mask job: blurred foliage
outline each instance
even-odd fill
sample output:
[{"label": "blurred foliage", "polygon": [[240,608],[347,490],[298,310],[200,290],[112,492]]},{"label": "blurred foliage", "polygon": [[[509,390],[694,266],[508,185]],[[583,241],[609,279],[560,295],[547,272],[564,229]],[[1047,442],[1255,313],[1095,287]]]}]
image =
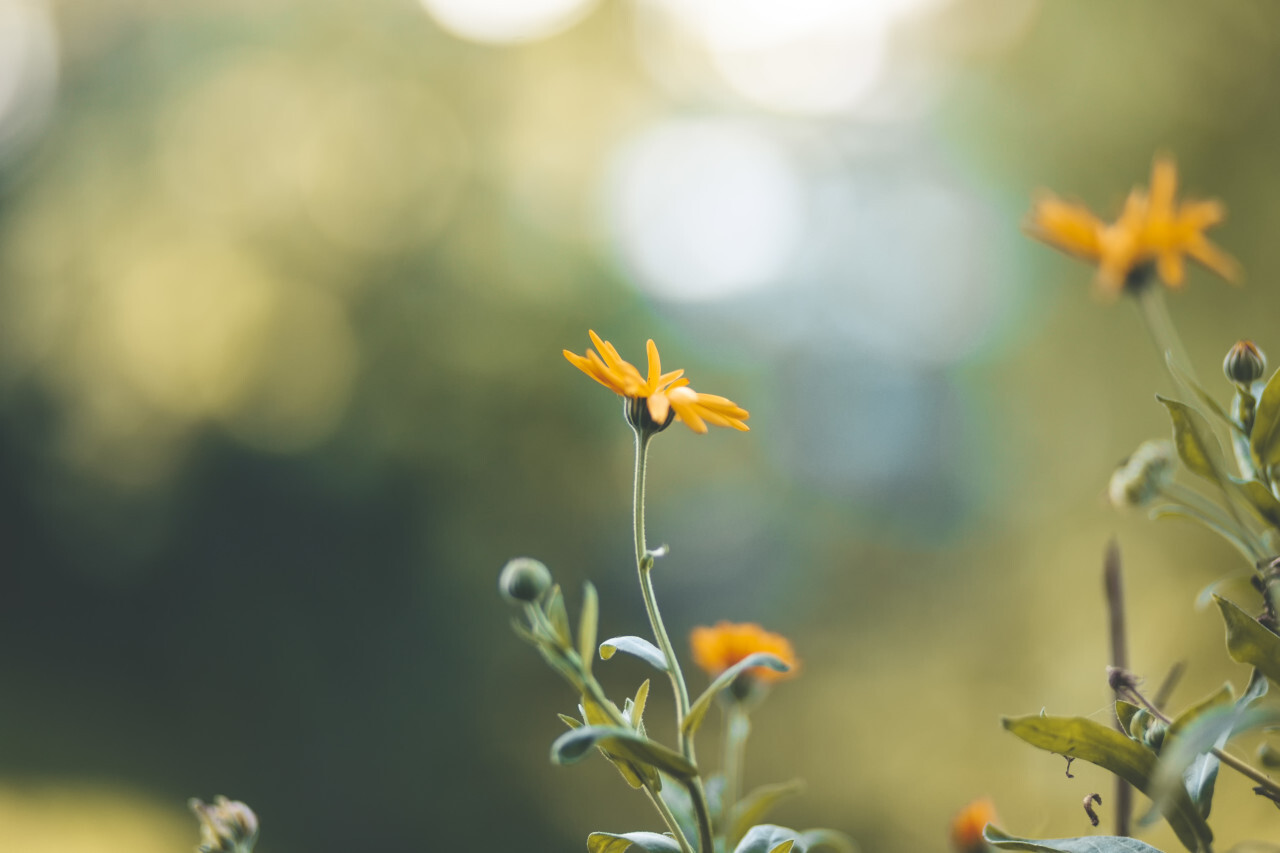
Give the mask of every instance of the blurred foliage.
[{"label": "blurred foliage", "polygon": [[[1097,577],[1104,540],[1118,530],[1131,566],[1134,667],[1152,672],[1187,658],[1187,696],[1208,691],[1221,629],[1214,614],[1188,613],[1197,589],[1237,565],[1230,550],[1187,526],[1116,518],[1100,497],[1114,462],[1168,425],[1150,392],[1162,369],[1131,315],[1088,299],[1088,272],[1012,235],[1032,189],[1049,185],[1104,210],[1144,175],[1155,148],[1175,152],[1190,192],[1224,198],[1233,217],[1216,239],[1243,262],[1248,284],[1236,292],[1197,276],[1172,301],[1193,359],[1207,373],[1240,336],[1280,352],[1264,320],[1277,314],[1272,97],[1280,77],[1280,14],[1269,3],[956,1],[925,10],[903,34],[947,81],[910,128],[777,114],[719,92],[660,85],[640,60],[649,36],[630,4],[600,4],[573,27],[543,40],[500,46],[462,42],[411,2],[61,3],[48,8],[57,47],[55,98],[36,128],[0,136],[0,722],[0,812],[45,825],[61,849],[172,849],[186,798],[223,793],[251,804],[261,819],[263,852],[470,848],[469,824],[484,825],[487,849],[578,850],[590,825],[639,825],[644,804],[598,794],[610,767],[549,768],[544,747],[574,702],[512,639],[493,590],[499,566],[517,553],[538,553],[570,591],[588,577],[601,589],[601,637],[637,633],[628,544],[630,454],[626,427],[559,355],[595,327],[635,358],[645,338],[753,411],[745,441],[682,435],[658,448],[650,467],[651,536],[673,547],[659,579],[673,632],[721,618],[764,619],[793,637],[807,669],[761,712],[760,730],[788,728],[788,757],[759,743],[758,779],[805,775],[809,792],[781,809],[791,826],[831,821],[875,852],[940,848],[957,805],[989,793],[1011,825],[1081,830],[1080,798],[1101,780],[1001,737],[1001,711],[1107,707],[1105,622]],[[842,313],[800,286],[765,298],[683,305],[645,296],[614,245],[602,201],[615,152],[644,127],[674,115],[722,113],[759,118],[787,138],[823,140],[811,163],[819,181],[883,165],[884,199],[908,176],[938,170],[981,192],[981,209],[1007,237],[985,245],[1003,294],[998,329],[962,357],[923,364],[909,356],[928,336],[901,337],[901,359],[872,354],[831,331]],[[924,228],[888,245],[868,280],[925,257],[950,270],[954,245]],[[1222,796],[1219,823],[1249,832],[1271,806]],[[106,810],[98,842],[80,841],[71,820]],[[996,23],[1009,33],[999,44],[971,37]],[[111,821],[152,826],[148,842]],[[1191,627],[1170,635],[1169,612]]]}]

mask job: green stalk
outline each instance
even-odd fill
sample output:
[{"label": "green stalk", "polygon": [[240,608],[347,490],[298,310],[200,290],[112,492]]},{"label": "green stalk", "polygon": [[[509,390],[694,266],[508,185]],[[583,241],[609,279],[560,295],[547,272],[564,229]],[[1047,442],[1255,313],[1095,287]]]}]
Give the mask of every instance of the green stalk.
[{"label": "green stalk", "polygon": [[742,792],[746,742],[750,732],[750,720],[747,712],[740,702],[734,701],[727,706],[724,718],[724,786],[722,798],[722,828],[726,850],[732,841],[737,840],[729,837],[732,831],[732,813]]},{"label": "green stalk", "polygon": [[[677,658],[657,605],[652,578],[653,558],[646,545],[644,509],[647,454],[652,434],[641,428],[634,428],[636,439],[636,453],[633,510],[633,528],[638,577],[648,617],[658,646],[664,657],[675,698],[677,739],[680,752],[696,767],[696,756],[692,738],[686,737],[683,724],[690,705],[688,690]],[[703,784],[700,776],[695,776],[687,784],[699,827],[701,853],[713,853],[712,827]]]},{"label": "green stalk", "polygon": [[[1159,353],[1160,363],[1168,368],[1166,361],[1166,354],[1179,366],[1193,382],[1199,383],[1197,376],[1169,314],[1165,300],[1163,288],[1158,282],[1149,281],[1136,289],[1135,300],[1142,321]],[[1170,370],[1175,388],[1180,387],[1181,382],[1178,376]]]}]

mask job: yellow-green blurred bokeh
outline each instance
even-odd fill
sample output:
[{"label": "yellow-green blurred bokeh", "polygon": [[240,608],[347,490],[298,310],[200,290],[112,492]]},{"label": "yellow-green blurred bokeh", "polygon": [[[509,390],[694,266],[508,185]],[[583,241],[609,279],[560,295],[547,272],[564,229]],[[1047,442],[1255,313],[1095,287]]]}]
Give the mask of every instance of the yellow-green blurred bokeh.
[{"label": "yellow-green blurred bokeh", "polygon": [[[1019,235],[1032,193],[1045,186],[1111,215],[1160,150],[1176,156],[1188,195],[1223,198],[1232,218],[1211,236],[1243,263],[1246,286],[1234,290],[1197,271],[1170,303],[1202,378],[1227,398],[1217,365],[1241,336],[1280,357],[1274,96],[1280,77],[1280,8],[1256,2],[1005,0],[261,0],[257,2],[0,0],[0,835],[13,850],[149,851],[196,844],[185,799],[227,794],[258,810],[264,851],[579,850],[588,831],[656,829],[652,814],[604,762],[553,768],[546,748],[577,701],[509,630],[496,572],[517,553],[544,559],[576,608],[584,579],[600,588],[605,636],[646,631],[630,562],[630,441],[615,399],[562,360],[594,329],[638,362],[647,337],[702,390],[727,395],[751,410],[751,433],[695,436],[677,425],[656,441],[650,474],[649,539],[672,547],[656,581],[673,632],[722,619],[755,620],[792,638],[805,667],[757,713],[747,782],[806,777],[809,791],[777,812],[779,823],[845,830],[870,851],[945,850],[949,817],[974,797],[992,796],[1009,832],[1049,837],[1088,833],[1080,799],[1096,789],[1109,827],[1110,779],[1026,747],[1000,731],[999,716],[1040,711],[1107,719],[1107,643],[1099,568],[1107,539],[1118,536],[1127,564],[1134,668],[1152,683],[1186,660],[1177,705],[1248,674],[1227,660],[1216,614],[1192,606],[1203,586],[1244,568],[1231,550],[1197,528],[1117,514],[1103,498],[1113,464],[1168,426],[1153,393],[1172,390],[1130,306],[1091,299],[1089,269]],[[1221,847],[1273,832],[1274,808],[1224,771],[1213,813]],[[598,667],[619,696],[649,674],[624,659]],[[671,700],[655,688],[649,719],[661,738]],[[699,755],[718,762],[714,720]]]}]

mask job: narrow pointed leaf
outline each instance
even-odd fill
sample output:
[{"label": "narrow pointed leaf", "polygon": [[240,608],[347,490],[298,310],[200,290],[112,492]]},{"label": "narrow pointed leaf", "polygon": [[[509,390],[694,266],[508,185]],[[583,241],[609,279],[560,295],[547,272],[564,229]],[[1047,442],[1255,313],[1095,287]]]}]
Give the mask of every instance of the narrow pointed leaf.
[{"label": "narrow pointed leaf", "polygon": [[557,585],[550,590],[545,605],[545,612],[561,648],[571,648],[572,642],[569,621],[561,588]]},{"label": "narrow pointed leaf", "polygon": [[692,704],[683,724],[683,729],[686,736],[692,736],[699,727],[716,694],[730,685],[737,676],[752,668],[762,666],[778,672],[787,672],[791,667],[777,656],[769,653],[758,652],[749,655],[720,674],[702,694]]},{"label": "narrow pointed leaf", "polygon": [[802,780],[796,779],[786,782],[767,785],[756,788],[745,796],[733,807],[730,818],[728,844],[733,845],[744,836],[749,829],[759,821],[779,802],[804,790],[805,785]]},{"label": "narrow pointed leaf", "polygon": [[563,722],[571,729],[581,728],[584,725],[582,721],[573,717],[563,714],[557,714],[558,718]]},{"label": "narrow pointed leaf", "polygon": [[[733,853],[772,853],[780,848],[797,853],[805,853],[805,847],[798,832],[789,828],[767,824],[762,824],[751,828],[736,847]],[[784,848],[789,842],[792,846]]]},{"label": "narrow pointed leaf", "polygon": [[652,853],[680,853],[681,849],[678,843],[669,836],[651,832],[636,832],[620,834],[595,832],[588,835],[587,844],[589,853],[624,853],[634,845]]},{"label": "narrow pointed leaf", "polygon": [[[1080,759],[1104,768],[1121,777],[1151,797],[1152,779],[1158,761],[1155,753],[1113,729],[1088,719],[1032,715],[1018,718],[1005,718],[1002,722],[1007,730],[1036,747],[1065,756]],[[1194,853],[1210,846],[1213,834],[1184,790],[1171,792],[1162,806],[1162,812],[1182,843]]]},{"label": "narrow pointed leaf", "polygon": [[590,725],[563,734],[552,744],[551,757],[553,762],[559,764],[571,764],[583,759],[593,747],[602,747],[612,755],[640,764],[648,764],[671,776],[682,779],[691,778],[697,774],[696,768],[680,754],[668,748],[642,737],[631,731],[617,727]]},{"label": "narrow pointed leaf", "polygon": [[1268,629],[1233,603],[1215,594],[1214,599],[1218,604],[1226,625],[1228,653],[1234,661],[1253,665],[1273,682],[1280,684],[1280,637]]},{"label": "narrow pointed leaf", "polygon": [[1274,527],[1280,528],[1280,502],[1270,490],[1263,484],[1254,480],[1238,480],[1236,484],[1240,492],[1261,519]]},{"label": "narrow pointed leaf", "polygon": [[642,726],[644,713],[650,686],[650,682],[647,678],[640,686],[637,691],[629,716],[629,720],[632,726],[638,730]]},{"label": "narrow pointed leaf", "polygon": [[1109,836],[1092,836],[1069,838],[1037,840],[1014,837],[1004,832],[989,824],[984,832],[984,839],[999,850],[1028,851],[1030,853],[1162,853],[1158,849],[1131,837]]},{"label": "narrow pointed leaf", "polygon": [[636,636],[621,636],[607,640],[600,644],[599,651],[601,659],[608,660],[612,658],[616,652],[622,652],[639,658],[662,672],[667,672],[667,664],[663,653],[654,645],[648,641]]},{"label": "narrow pointed leaf", "polygon": [[847,835],[831,829],[818,828],[803,831],[800,836],[801,840],[809,851],[821,848],[827,848],[833,850],[837,853],[858,853],[858,846]]},{"label": "narrow pointed leaf", "polygon": [[796,844],[796,839],[790,839],[782,842],[772,849],[769,853],[789,853]]},{"label": "narrow pointed leaf", "polygon": [[584,585],[583,601],[579,624],[578,647],[584,669],[590,674],[597,639],[598,619],[598,597],[595,587],[587,581]]},{"label": "narrow pointed leaf", "polygon": [[1280,370],[1277,370],[1268,381],[1258,400],[1254,417],[1254,422],[1250,435],[1250,448],[1256,460],[1264,469],[1280,461]]},{"label": "narrow pointed leaf", "polygon": [[1175,446],[1180,458],[1189,470],[1216,483],[1221,483],[1225,470],[1225,459],[1218,441],[1201,415],[1186,404],[1157,395],[1157,399],[1167,408],[1173,424]]}]

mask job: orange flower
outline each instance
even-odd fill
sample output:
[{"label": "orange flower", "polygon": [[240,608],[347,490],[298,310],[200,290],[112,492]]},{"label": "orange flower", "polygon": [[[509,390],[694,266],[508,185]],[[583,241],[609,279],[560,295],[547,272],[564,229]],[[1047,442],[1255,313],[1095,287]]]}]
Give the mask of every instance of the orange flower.
[{"label": "orange flower", "polygon": [[950,832],[952,844],[957,853],[979,853],[986,850],[988,846],[983,837],[983,832],[987,824],[995,822],[997,818],[992,801],[986,797],[974,801],[965,806],[953,819]]},{"label": "orange flower", "polygon": [[791,667],[788,672],[779,672],[763,667],[753,667],[746,672],[759,681],[775,681],[796,675],[799,663],[791,644],[784,636],[766,631],[755,623],[732,623],[722,620],[713,627],[695,627],[691,633],[690,642],[694,662],[713,678],[751,654],[761,652],[773,653]]},{"label": "orange flower", "polygon": [[588,331],[596,350],[589,349],[581,356],[565,349],[563,354],[570,363],[601,384],[618,394],[637,402],[643,401],[649,417],[659,430],[666,427],[673,417],[682,421],[695,432],[706,433],[708,423],[745,431],[749,429],[744,422],[749,418],[749,413],[726,398],[692,391],[683,375],[683,369],[662,374],[659,354],[653,339],[647,340],[648,371],[645,377],[635,366],[624,360],[610,343],[599,338],[594,331]]},{"label": "orange flower", "polygon": [[1048,193],[1035,202],[1026,229],[1032,237],[1098,266],[1097,286],[1104,295],[1116,296],[1134,276],[1153,263],[1161,279],[1170,287],[1180,287],[1184,280],[1185,255],[1231,282],[1239,275],[1235,261],[1212,244],[1202,232],[1223,220],[1226,210],[1218,201],[1175,202],[1177,175],[1173,160],[1159,155],[1153,163],[1150,194],[1136,188],[1129,193],[1120,216],[1114,223],[1105,223],[1082,204],[1064,201]]}]

